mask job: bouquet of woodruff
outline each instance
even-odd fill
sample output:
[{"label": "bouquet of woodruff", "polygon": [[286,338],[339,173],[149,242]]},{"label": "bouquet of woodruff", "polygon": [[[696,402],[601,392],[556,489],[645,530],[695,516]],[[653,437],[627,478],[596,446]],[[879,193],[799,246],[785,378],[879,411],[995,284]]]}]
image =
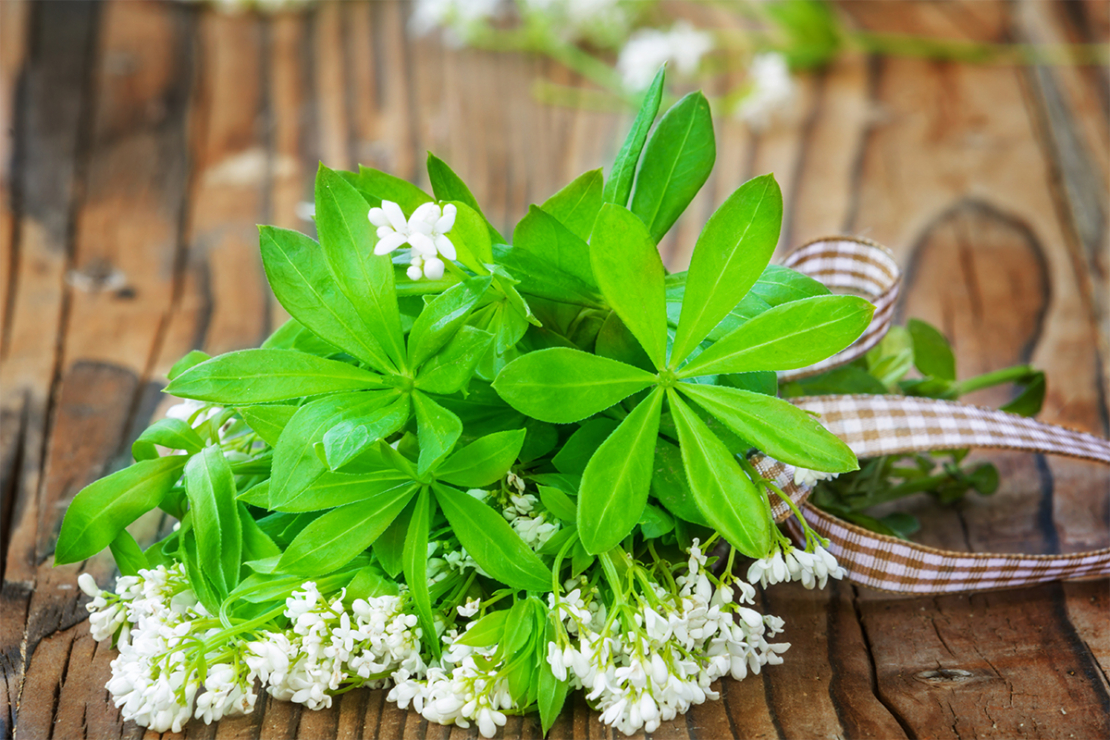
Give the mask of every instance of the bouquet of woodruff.
[{"label": "bouquet of woodruff", "polygon": [[[476,725],[487,738],[512,714],[538,711],[546,732],[572,690],[581,689],[605,723],[627,733],[649,730],[716,695],[710,684],[781,662],[783,620],[754,610],[756,588],[794,579],[812,588],[844,573],[799,513],[797,548],[774,524],[771,503],[782,491],[759,475],[746,456],[755,448],[813,480],[857,469],[855,455],[813,416],[776,397],[776,371],[806,367],[846,348],[869,326],[874,306],[792,270],[768,264],[780,233],[783,200],[770,174],[748,181],[719,206],[697,240],[688,272],[668,274],[655,247],[707,179],[716,154],[709,108],[700,92],[686,96],[656,122],[664,77],[660,71],[606,180],[599,169],[581,176],[522,218],[509,245],[485,218],[468,188],[440,159],[428,156],[432,194],[375,169],[339,172],[320,166],[315,188],[317,241],[291,230],[260,227],[261,256],[273,291],[292,317],[259,348],[213,357],[193,351],[172,368],[167,392],[185,400],[144,432],[132,446],[135,463],[81,490],[65,513],[55,563],[76,563],[109,547],[122,574],[111,593],[83,574],[93,637],[112,640],[118,651],[107,687],[125,718],[159,731],[251,712],[260,691],[316,709],[356,686],[388,688],[388,699],[440,724]],[[165,538],[142,550],[126,527],[156,507],[180,521]],[[754,559],[741,579],[738,557]]]}]

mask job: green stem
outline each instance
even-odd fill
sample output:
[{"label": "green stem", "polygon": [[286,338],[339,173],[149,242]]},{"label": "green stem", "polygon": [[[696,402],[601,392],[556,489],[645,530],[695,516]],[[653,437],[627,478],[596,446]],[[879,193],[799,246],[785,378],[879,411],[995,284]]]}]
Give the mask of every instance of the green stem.
[{"label": "green stem", "polygon": [[960,395],[1006,383],[1023,381],[1037,372],[1029,365],[1020,365],[982,374],[959,382],[954,387],[955,392]]}]

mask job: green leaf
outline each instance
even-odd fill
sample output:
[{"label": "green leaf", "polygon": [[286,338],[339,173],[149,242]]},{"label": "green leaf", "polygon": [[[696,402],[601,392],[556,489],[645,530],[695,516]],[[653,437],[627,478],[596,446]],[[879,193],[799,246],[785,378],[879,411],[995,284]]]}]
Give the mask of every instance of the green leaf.
[{"label": "green leaf", "polygon": [[400,592],[398,584],[389,578],[378,564],[370,564],[357,571],[346,588],[345,602],[349,605],[356,599],[366,599],[378,597],[385,595],[397,596]]},{"label": "green leaf", "polygon": [[684,378],[716,374],[803,368],[827,358],[847,347],[860,336],[870,323],[875,307],[861,297],[830,295],[790,302],[771,309],[750,320],[720,340],[679,370],[678,376]]},{"label": "green leaf", "polygon": [[271,508],[269,496],[270,479],[265,480],[237,494],[237,500],[243,503],[269,510]]},{"label": "green leaf", "polygon": [[128,576],[137,576],[140,569],[149,568],[146,556],[132,535],[124,528],[109,545],[113,558],[121,575]]},{"label": "green leaf", "polygon": [[606,409],[655,383],[657,379],[652,374],[626,364],[569,348],[550,348],[526,354],[510,363],[501,371],[493,385],[502,398],[520,412],[537,419],[551,423],[568,423],[578,421]]},{"label": "green leaf", "polygon": [[263,225],[259,230],[262,261],[271,287],[280,303],[300,324],[319,337],[384,373],[395,372],[396,367],[352,303],[345,295],[330,269],[324,252],[314,240],[297,232]]},{"label": "green leaf", "polygon": [[169,384],[164,392],[177,396],[232,406],[283,401],[305,397],[382,387],[381,376],[346,363],[322,358],[298,351],[274,349],[249,349],[224,354],[191,368]]},{"label": "green leaf", "polygon": [[359,192],[371,207],[379,207],[382,200],[388,200],[398,204],[406,216],[410,216],[415,209],[424,203],[432,201],[432,197],[416,186],[402,179],[376,169],[360,166],[358,173],[337,172]]},{"label": "green leaf", "polygon": [[428,545],[433,502],[428,488],[424,486],[415,500],[415,504],[405,539],[403,554],[403,571],[423,633],[423,641],[437,659],[441,650],[439,637],[436,635],[427,575]]},{"label": "green leaf", "polygon": [[321,339],[306,328],[295,319],[289,318],[260,345],[261,349],[273,349],[296,350],[321,357],[330,358],[342,353],[341,349]]},{"label": "green leaf", "polygon": [[582,474],[594,453],[618,426],[618,421],[604,417],[588,420],[567,439],[560,450],[553,458],[552,463],[561,473],[572,474]]},{"label": "green leaf", "polygon": [[912,338],[914,365],[923,375],[950,381],[956,381],[955,358],[949,343],[942,333],[930,324],[917,319],[910,319],[906,326]]},{"label": "green leaf", "polygon": [[174,418],[165,418],[156,422],[145,430],[132,445],[132,454],[136,461],[154,459],[159,456],[156,444],[173,450],[183,450],[191,454],[203,449],[204,443],[195,430],[182,420]]},{"label": "green leaf", "polygon": [[857,365],[849,364],[809,378],[805,378],[783,385],[783,397],[794,397],[808,395],[848,394],[887,394],[887,389],[879,380]]},{"label": "green leaf", "polygon": [[542,730],[545,735],[550,730],[561,712],[570,689],[569,681],[557,679],[546,659],[546,645],[556,641],[556,628],[554,624],[555,617],[552,613],[548,618],[547,632],[542,644],[544,651],[539,662],[539,674],[537,678],[537,701],[540,714]]},{"label": "green leaf", "polygon": [[531,419],[525,421],[526,434],[525,441],[520,451],[519,458],[522,464],[528,464],[548,454],[559,445],[559,429],[554,425]]},{"label": "green leaf", "polygon": [[209,446],[189,460],[185,467],[184,479],[192,523],[197,543],[200,568],[209,578],[221,596],[226,596],[238,583],[241,563],[242,533],[237,501],[234,476],[220,446]]},{"label": "green leaf", "polygon": [[712,215],[698,238],[687,274],[681,314],[671,355],[671,367],[677,367],[740,302],[760,277],[768,263],[779,238],[782,216],[782,198],[780,189],[773,176],[769,174],[750,180],[734,192]]},{"label": "green leaf", "polygon": [[817,418],[785,401],[767,395],[726,387],[687,383],[679,383],[676,387],[748,443],[779,461],[818,471],[841,473],[859,469],[856,456],[847,445],[821,425]]},{"label": "green leaf", "polygon": [[644,221],[656,243],[663,237],[692,200],[711,172],[715,158],[715,141],[709,105],[702,92],[694,92],[684,97],[665,113],[647,144],[637,176],[630,210]]},{"label": "green leaf", "polygon": [[647,539],[655,539],[663,536],[673,530],[675,526],[672,516],[664,510],[647,503],[639,520],[642,536]]},{"label": "green leaf", "polygon": [[542,592],[550,591],[551,575],[550,571],[497,511],[467,494],[454,488],[436,483],[434,489],[439,505],[463,547],[485,572],[495,579],[515,589]]},{"label": "green leaf", "polygon": [[662,405],[663,389],[657,388],[631,412],[597,450],[584,471],[578,499],[577,516],[578,531],[583,545],[590,554],[605,552],[617,546],[632,530],[638,522],[646,504],[653,471],[653,461]]},{"label": "green leaf", "polygon": [[210,359],[210,355],[198,350],[192,350],[174,364],[171,368],[167,375],[168,380],[172,380],[185,371],[200,363]]},{"label": "green leaf", "polygon": [[601,168],[584,173],[543,203],[540,207],[542,211],[551,216],[584,241],[589,240],[595,220],[603,201],[603,176]]},{"label": "green leaf", "polygon": [[420,450],[417,469],[418,475],[423,475],[437,462],[453,449],[463,430],[463,424],[457,416],[437,403],[425,394],[415,391],[412,396],[416,417]]},{"label": "green leaf", "polygon": [[667,327],[664,280],[665,271],[654,242],[641,221],[624,207],[607,204],[602,208],[596,223],[590,252],[598,284],[606,300],[647,353],[656,368],[663,368],[666,363]]},{"label": "green leaf", "polygon": [[328,509],[360,501],[368,497],[393,488],[412,478],[401,472],[388,467],[377,472],[352,474],[348,473],[325,472],[308,485],[292,503],[280,506],[283,511],[300,513]]},{"label": "green leaf", "polygon": [[606,318],[597,334],[594,350],[597,355],[622,362],[650,372],[654,369],[652,361],[636,339],[617,314],[613,312]]},{"label": "green leaf", "polygon": [[432,300],[417,317],[410,332],[408,342],[409,358],[412,366],[417,367],[443,347],[466,321],[474,307],[485,294],[492,283],[492,277],[477,277],[465,281],[454,286]]},{"label": "green leaf", "polygon": [[710,525],[743,554],[753,558],[763,558],[771,545],[769,510],[761,494],[740,467],[735,458],[697,415],[672,391],[668,391],[668,401],[675,420],[686,474],[698,508]]},{"label": "green leaf", "polygon": [[248,562],[270,558],[280,557],[281,551],[269,536],[261,529],[244,504],[240,503],[237,507],[242,535],[242,558],[244,562]]},{"label": "green leaf", "polygon": [[494,262],[492,251],[491,228],[487,220],[475,209],[463,202],[456,200],[448,201],[456,207],[456,215],[454,224],[447,235],[455,248],[458,261],[468,267],[479,275],[489,275],[489,265]]},{"label": "green leaf", "polygon": [[505,631],[509,610],[504,609],[492,612],[481,618],[462,634],[456,643],[475,647],[492,647],[500,642]]},{"label": "green leaf", "polygon": [[119,533],[143,514],[157,507],[179,477],[188,458],[181,456],[167,456],[156,459],[141,461],[90,484],[77,494],[65,512],[55,552],[55,565],[77,562],[89,558],[110,545]]},{"label": "green leaf", "polygon": [[542,485],[538,487],[541,501],[546,509],[557,518],[570,524],[577,523],[577,506],[570,496],[556,488]]},{"label": "green leaf", "polygon": [[237,412],[248,426],[264,441],[271,446],[276,446],[281,434],[285,427],[300,408],[292,405],[256,405],[237,408]]},{"label": "green leaf", "polygon": [[328,470],[326,464],[318,457],[314,448],[331,428],[348,419],[359,419],[396,401],[396,392],[340,394],[317,400],[300,408],[282,432],[274,451],[270,496],[272,508],[279,511],[299,509],[298,499],[313,481]]},{"label": "green leaf", "polygon": [[543,210],[531,205],[528,215],[521,220],[514,231],[513,238],[514,249],[532,253],[552,263],[560,270],[591,286],[597,284],[591,264],[591,250],[589,245],[579,236]]},{"label": "green leaf", "polygon": [[[220,594],[209,577],[201,567],[195,534],[190,528],[181,535],[181,550],[190,586],[200,602],[211,614],[218,614],[223,600],[226,594]],[[182,522],[182,529],[186,530],[186,522]]]},{"label": "green leaf", "polygon": [[378,238],[368,219],[368,210],[366,200],[339,175],[321,164],[317,174],[315,189],[316,223],[321,245],[336,282],[395,365],[403,369],[405,365],[404,346],[395,292],[393,267],[390,257],[372,254]]},{"label": "green leaf", "polygon": [[504,478],[517,458],[526,436],[526,430],[521,429],[491,434],[483,437],[457,451],[440,466],[436,473],[437,477],[455,485],[471,488],[480,488],[491,484]]},{"label": "green leaf", "polygon": [[401,512],[383,533],[375,541],[372,547],[375,555],[387,574],[392,578],[396,578],[403,570],[404,547],[409,524],[417,499],[413,499]]},{"label": "green leaf", "polygon": [[341,568],[373,543],[393,521],[416,493],[417,486],[408,481],[389,489],[369,495],[365,500],[338,507],[317,518],[300,532],[283,554],[278,566],[279,572],[307,576],[322,575]]},{"label": "green leaf", "polygon": [[[427,168],[431,184],[436,198],[441,201],[458,201],[468,206],[485,218],[477,201],[467,186],[447,164],[429,152],[427,160]],[[497,243],[505,243],[504,238],[489,224],[487,219],[491,239]]]},{"label": "green leaf", "polygon": [[777,265],[768,265],[752,287],[750,293],[759,297],[772,307],[785,303],[806,298],[830,294],[829,289],[820,281],[789,268]]},{"label": "green leaf", "polygon": [[470,326],[463,325],[443,349],[422,365],[417,375],[415,385],[418,389],[437,394],[450,394],[464,389],[471,378],[477,365],[488,350],[493,340],[493,334]]},{"label": "green leaf", "polygon": [[625,206],[628,201],[640,156],[661,103],[665,78],[665,67],[661,67],[644,95],[640,109],[622,146],[615,159],[609,178],[604,187],[603,198],[605,202]]},{"label": "green leaf", "polygon": [[654,463],[654,473],[651,484],[651,494],[675,517],[694,524],[709,527],[708,523],[698,507],[686,477],[682,455],[679,447],[661,438],[657,442]]},{"label": "green leaf", "polygon": [[606,305],[595,286],[561,269],[545,255],[505,245],[496,245],[493,249],[494,258],[499,265],[521,283],[521,289],[525,294],[557,302],[602,308]]},{"label": "green leaf", "polygon": [[349,415],[326,432],[322,439],[326,460],[332,471],[338,470],[353,460],[373,444],[401,429],[410,420],[411,404],[408,395],[404,395],[386,407],[373,409],[363,416]]},{"label": "green leaf", "polygon": [[1029,417],[1035,416],[1041,410],[1046,392],[1046,375],[1042,372],[1033,372],[1028,379],[1027,383],[1016,398],[998,408],[1003,411]]}]

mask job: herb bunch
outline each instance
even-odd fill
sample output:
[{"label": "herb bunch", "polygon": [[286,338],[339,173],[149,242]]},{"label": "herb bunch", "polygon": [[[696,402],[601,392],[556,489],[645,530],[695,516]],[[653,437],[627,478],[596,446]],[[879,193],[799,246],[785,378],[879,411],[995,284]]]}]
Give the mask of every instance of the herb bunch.
[{"label": "herb bunch", "polygon": [[[134,464],[81,490],[65,514],[55,563],[75,563],[109,547],[123,576],[110,593],[83,575],[95,638],[114,640],[120,652],[108,688],[127,718],[161,731],[252,710],[259,690],[318,709],[354,686],[391,687],[389,699],[444,724],[476,724],[487,737],[511,714],[538,710],[546,731],[570,690],[581,688],[606,722],[626,732],[648,730],[712,697],[711,682],[781,661],[783,621],[754,611],[755,589],[733,573],[738,555],[754,559],[747,580],[764,586],[795,579],[812,588],[844,573],[799,515],[807,544],[797,549],[774,525],[768,496],[781,493],[746,462],[753,447],[819,477],[856,470],[854,453],[812,417],[777,397],[777,371],[806,367],[848,347],[869,325],[874,307],[859,297],[835,295],[814,279],[768,263],[779,237],[783,200],[772,176],[755,177],[720,204],[698,239],[688,272],[667,274],[656,247],[708,177],[716,155],[709,106],[700,92],[684,97],[655,123],[664,86],[660,70],[608,176],[589,171],[527,214],[508,243],[486,219],[469,189],[442,160],[428,156],[432,195],[383,172],[318,170],[315,193],[318,240],[268,225],[260,228],[261,255],[273,292],[293,317],[260,347],[213,357],[193,351],[172,368],[167,392],[185,400],[133,443]],[[156,507],[180,521],[171,534],[143,550],[125,528]],[[722,571],[711,554],[722,541],[730,546]]]}]

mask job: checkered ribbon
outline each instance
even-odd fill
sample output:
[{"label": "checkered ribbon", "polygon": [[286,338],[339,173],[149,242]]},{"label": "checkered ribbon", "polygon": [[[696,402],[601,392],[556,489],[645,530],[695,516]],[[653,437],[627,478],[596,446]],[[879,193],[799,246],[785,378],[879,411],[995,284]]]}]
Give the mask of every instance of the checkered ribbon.
[{"label": "checkered ribbon", "polygon": [[[1110,549],[1062,555],[981,554],[944,551],[877,534],[844,521],[805,502],[813,488],[794,484],[794,467],[756,453],[749,459],[762,476],[772,481],[800,507],[809,526],[830,541],[829,550],[843,566],[852,582],[885,591],[920,594],[939,594],[1009,588],[1060,580],[1110,575]],[[862,458],[946,449],[993,448],[1061,455],[1110,464],[1110,442],[1094,436],[996,410],[925,398],[871,395],[833,395],[791,399],[796,406],[819,415],[825,426]],[[783,375],[784,380],[808,376],[850,362],[878,343],[889,327],[901,280],[899,269],[888,251],[876,244],[844,237],[814,241],[789,254],[784,264],[825,282],[830,287],[863,295],[877,305],[876,315],[865,334],[852,346],[822,363]],[[776,521],[785,521],[792,514],[789,506],[775,497],[772,502]]]},{"label": "checkered ribbon", "polygon": [[788,381],[817,374],[847,363],[863,355],[879,343],[890,327],[901,284],[901,271],[892,254],[884,247],[876,243],[851,237],[834,237],[813,241],[790,252],[783,261],[783,265],[821,281],[835,292],[855,294],[865,298],[875,305],[876,310],[870,325],[860,338],[848,348],[825,360],[805,368],[780,373],[780,380]]}]

